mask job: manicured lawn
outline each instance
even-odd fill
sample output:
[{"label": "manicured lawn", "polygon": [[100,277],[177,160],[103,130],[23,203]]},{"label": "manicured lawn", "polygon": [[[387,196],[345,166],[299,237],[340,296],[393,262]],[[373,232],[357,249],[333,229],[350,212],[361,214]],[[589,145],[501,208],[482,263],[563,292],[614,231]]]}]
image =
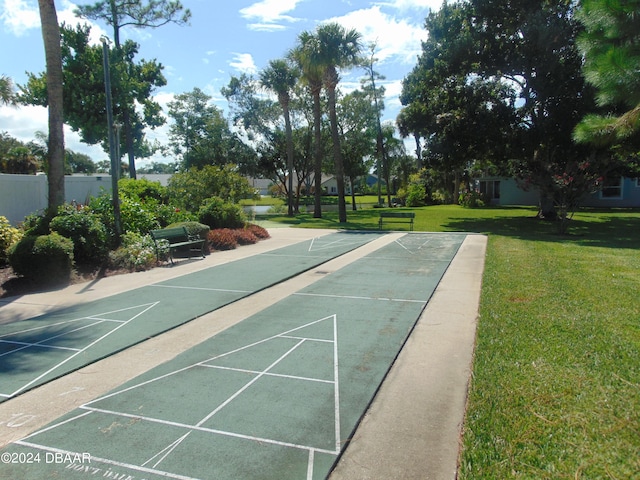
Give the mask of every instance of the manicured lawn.
[{"label": "manicured lawn", "polygon": [[[407,210],[416,211],[415,231],[468,231],[488,234],[489,238],[482,292],[475,358],[464,431],[460,471],[460,479],[640,479],[640,210],[587,210],[575,215],[567,236],[558,236],[555,224],[534,220],[535,208],[505,208],[467,209],[456,206],[435,206]],[[278,221],[305,227],[340,228],[335,214],[326,214],[322,220],[304,214],[293,219],[278,217]],[[377,229],[378,209],[348,212],[348,229]]]}]

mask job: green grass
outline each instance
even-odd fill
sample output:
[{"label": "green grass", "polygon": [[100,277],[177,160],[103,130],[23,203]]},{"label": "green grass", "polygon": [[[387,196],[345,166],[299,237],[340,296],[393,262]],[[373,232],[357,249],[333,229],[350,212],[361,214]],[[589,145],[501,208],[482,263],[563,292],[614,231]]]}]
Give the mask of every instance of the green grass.
[{"label": "green grass", "polygon": [[[464,231],[484,233],[489,236],[479,315],[476,350],[462,445],[460,479],[639,479],[640,472],[640,210],[585,210],[574,216],[568,235],[559,236],[555,224],[534,219],[535,209],[525,208],[466,209],[456,206],[438,206],[406,210],[416,211],[415,231]],[[348,212],[348,224],[340,225],[334,213],[317,220],[303,214],[295,218],[277,217],[278,221],[304,227],[377,229],[378,209]]]}]

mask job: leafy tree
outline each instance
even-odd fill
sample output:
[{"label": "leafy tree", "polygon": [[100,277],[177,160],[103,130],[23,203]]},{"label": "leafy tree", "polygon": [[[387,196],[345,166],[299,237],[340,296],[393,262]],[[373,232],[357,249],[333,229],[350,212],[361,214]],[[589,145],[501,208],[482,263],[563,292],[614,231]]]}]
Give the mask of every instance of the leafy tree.
[{"label": "leafy tree", "polygon": [[232,161],[241,166],[243,171],[253,163],[255,155],[252,149],[245,144],[230,130],[229,125],[221,110],[211,103],[211,97],[196,87],[190,92],[176,95],[173,101],[168,104],[169,109],[168,114],[173,120],[169,133],[170,147],[174,153],[182,158],[182,165],[185,170],[195,167],[201,168],[206,165],[224,165]]},{"label": "leafy tree", "polygon": [[355,90],[340,99],[337,106],[341,139],[341,145],[346,175],[350,181],[352,197],[352,209],[356,211],[355,190],[354,179],[367,174],[371,165],[370,160],[374,158],[376,151],[377,125],[376,119],[377,115],[376,108],[372,99],[367,91],[361,90]]},{"label": "leafy tree", "polygon": [[96,20],[102,20],[113,28],[114,41],[116,57],[114,64],[118,75],[118,81],[122,86],[118,94],[114,95],[114,100],[121,110],[124,127],[126,151],[129,159],[129,169],[131,178],[136,178],[134,147],[134,140],[140,133],[136,131],[134,117],[135,113],[132,107],[134,99],[139,101],[133,92],[138,91],[140,79],[130,71],[130,54],[120,43],[120,32],[122,28],[130,26],[136,28],[157,28],[168,23],[187,24],[191,15],[190,9],[184,10],[179,0],[150,0],[146,1],[138,0],[101,0],[91,5],[83,5],[78,7],[75,13],[81,17]]},{"label": "leafy tree", "polygon": [[158,162],[151,162],[148,166],[138,169],[139,173],[156,174],[173,174],[179,170],[179,166],[177,162],[166,163]]},{"label": "leafy tree", "polygon": [[188,171],[180,172],[173,175],[169,180],[167,187],[171,203],[188,211],[196,212],[208,197],[217,196],[228,202],[237,203],[241,199],[254,197],[254,191],[245,177],[238,173],[236,166],[231,164],[221,166],[207,165],[200,168],[193,168]]},{"label": "leafy tree", "polygon": [[631,147],[633,151],[638,152],[638,134],[640,130],[640,59],[640,0],[583,0],[576,15],[585,27],[585,31],[579,36],[578,45],[585,58],[583,70],[587,81],[596,88],[598,105],[609,110],[606,114],[591,114],[585,117],[577,127],[574,135],[577,141],[602,146],[609,146],[623,143]]},{"label": "leafy tree", "polygon": [[73,150],[67,150],[65,154],[65,168],[67,169],[67,173],[84,173],[89,174],[97,172],[97,166],[88,155],[72,151]]},{"label": "leafy tree", "polygon": [[[82,141],[89,144],[101,143],[104,150],[108,152],[108,126],[106,120],[106,103],[104,85],[104,72],[101,46],[93,46],[89,44],[90,26],[76,26],[76,28],[62,27],[62,48],[64,87],[64,120],[75,131],[79,132]],[[149,62],[144,60],[136,64],[132,61],[139,50],[136,42],[128,41],[122,47],[122,52],[126,56],[129,82],[126,86],[120,82],[113,82],[114,98],[120,98],[121,89],[127,87],[129,96],[143,108],[130,114],[134,136],[134,144],[135,154],[142,157],[150,156],[154,148],[145,139],[143,130],[147,127],[156,128],[164,123],[160,105],[151,99],[151,94],[154,88],[165,85],[166,81],[162,73],[162,66],[153,61]],[[45,105],[47,100],[47,81],[43,74],[36,75],[29,73],[27,86],[21,87],[20,102],[38,105]],[[114,107],[114,118],[123,118],[123,106],[117,103]],[[114,70],[122,68],[121,64],[115,66]]]},{"label": "leafy tree", "polygon": [[[412,106],[403,112],[401,129],[405,134],[429,126],[423,134],[430,150],[429,157],[431,161],[439,159],[452,166],[454,175],[465,162],[493,158],[502,159],[497,166],[505,171],[504,166],[525,184],[533,185],[541,191],[541,215],[555,215],[554,201],[559,198],[558,185],[554,178],[568,172],[589,154],[589,150],[575,145],[571,134],[578,121],[593,105],[592,93],[581,74],[582,57],[576,46],[576,39],[581,27],[575,17],[576,1],[553,2],[546,0],[517,0],[506,2],[495,0],[472,0],[464,3],[445,4],[439,13],[429,15],[426,24],[430,34],[417,66],[404,83],[403,104]],[[589,171],[597,171],[602,165],[591,161]],[[510,165],[503,159],[513,159]]]},{"label": "leafy tree", "polygon": [[54,0],[38,0],[45,52],[46,66],[49,139],[48,158],[49,162],[48,179],[48,210],[53,214],[64,202],[65,195],[64,174],[64,143],[63,120],[63,80],[60,41],[60,33]]},{"label": "leafy tree", "polygon": [[287,149],[288,193],[288,215],[293,216],[293,174],[294,152],[292,133],[290,110],[291,91],[295,86],[300,73],[285,60],[280,59],[270,61],[268,67],[263,70],[260,74],[260,82],[263,87],[277,94],[278,100],[283,112],[285,123],[285,130]]},{"label": "leafy tree", "polygon": [[17,146],[7,151],[0,159],[0,172],[11,174],[31,174],[35,175],[41,167],[41,163],[38,158],[34,155],[28,147],[24,146]]}]

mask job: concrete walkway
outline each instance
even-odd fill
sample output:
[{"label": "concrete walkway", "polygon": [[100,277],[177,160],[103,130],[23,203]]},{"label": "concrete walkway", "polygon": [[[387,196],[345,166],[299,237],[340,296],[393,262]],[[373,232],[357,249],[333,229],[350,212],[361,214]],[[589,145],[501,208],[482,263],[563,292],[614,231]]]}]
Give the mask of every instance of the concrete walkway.
[{"label": "concrete walkway", "polygon": [[[384,382],[330,478],[335,479],[452,479],[456,476],[460,434],[472,361],[478,305],[487,238],[477,235],[468,235]],[[16,441],[79,406],[154,367],[285,297],[291,292],[317,280],[317,275],[310,271],[274,286],[68,375],[0,404],[0,447]],[[334,231],[286,228],[270,230],[271,239],[227,252],[217,252],[203,260],[183,261],[172,267],[157,268],[150,271],[108,278],[55,291],[0,300],[0,324],[31,317],[65,307],[98,299],[145,285],[310,239]],[[332,272],[379,247],[376,240],[322,266],[323,272]]]}]

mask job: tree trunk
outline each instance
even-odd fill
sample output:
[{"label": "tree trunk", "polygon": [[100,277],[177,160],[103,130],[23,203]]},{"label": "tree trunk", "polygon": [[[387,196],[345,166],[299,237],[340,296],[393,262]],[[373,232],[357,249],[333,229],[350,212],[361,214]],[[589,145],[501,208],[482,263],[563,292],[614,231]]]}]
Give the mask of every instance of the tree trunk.
[{"label": "tree trunk", "polygon": [[333,153],[335,165],[335,171],[338,193],[338,201],[339,223],[346,223],[347,219],[345,199],[344,164],[341,151],[337,120],[336,107],[336,101],[335,86],[327,89],[329,108],[331,131],[333,147]]},{"label": "tree trunk", "polygon": [[63,120],[63,82],[61,52],[61,39],[54,0],[38,0],[46,62],[48,109],[48,159],[49,163],[48,174],[48,208],[50,213],[56,212],[57,208],[65,202],[64,170],[64,143]]},{"label": "tree trunk", "polygon": [[321,218],[322,216],[321,204],[322,188],[322,157],[321,118],[320,91],[319,88],[315,88],[313,92],[314,106],[314,182],[315,186],[314,197],[314,218]]},{"label": "tree trunk", "polygon": [[288,216],[293,216],[293,158],[294,154],[291,123],[288,103],[282,102],[282,107],[284,112],[285,122],[285,128],[287,148],[287,160],[288,180],[288,184],[287,188],[288,192]]}]

